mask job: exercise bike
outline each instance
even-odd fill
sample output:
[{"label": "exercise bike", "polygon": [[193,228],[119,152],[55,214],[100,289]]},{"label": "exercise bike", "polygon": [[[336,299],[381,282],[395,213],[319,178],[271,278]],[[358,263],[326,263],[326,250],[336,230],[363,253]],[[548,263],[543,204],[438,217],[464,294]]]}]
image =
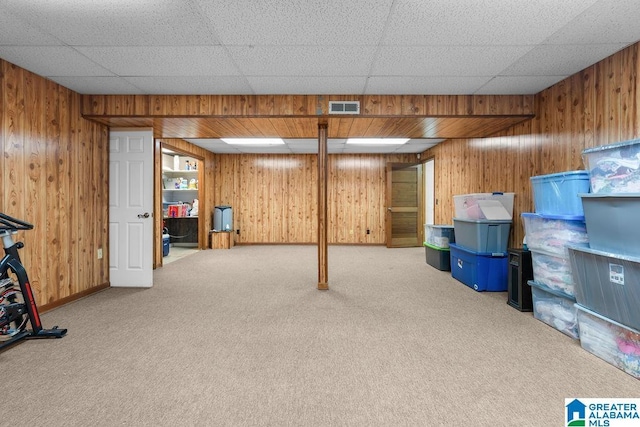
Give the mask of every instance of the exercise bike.
[{"label": "exercise bike", "polygon": [[[0,212],[0,238],[4,247],[5,255],[0,261],[0,351],[24,339],[61,338],[67,333],[67,329],[58,329],[57,325],[50,329],[43,329],[35,300],[25,267],[21,263],[18,250],[24,247],[23,242],[14,242],[13,237],[19,230],[31,230],[34,226]],[[32,329],[27,329],[29,323]]]}]

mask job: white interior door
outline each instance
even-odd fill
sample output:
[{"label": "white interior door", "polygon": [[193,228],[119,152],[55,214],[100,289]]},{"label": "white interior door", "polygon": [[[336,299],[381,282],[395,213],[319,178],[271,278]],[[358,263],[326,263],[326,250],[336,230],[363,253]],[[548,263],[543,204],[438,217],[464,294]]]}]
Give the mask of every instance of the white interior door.
[{"label": "white interior door", "polygon": [[429,159],[424,165],[424,176],[425,184],[424,182],[425,199],[425,224],[434,225],[435,195],[435,176],[434,159]]},{"label": "white interior door", "polygon": [[110,189],[109,200],[109,258],[111,287],[151,287],[153,280],[153,149],[153,130],[132,130],[110,131],[109,185]]}]

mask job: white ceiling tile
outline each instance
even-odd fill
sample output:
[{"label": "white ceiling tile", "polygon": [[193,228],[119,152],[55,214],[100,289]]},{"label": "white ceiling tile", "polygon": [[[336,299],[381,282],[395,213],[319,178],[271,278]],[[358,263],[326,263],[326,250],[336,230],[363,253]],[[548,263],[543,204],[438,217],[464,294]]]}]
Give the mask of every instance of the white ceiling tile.
[{"label": "white ceiling tile", "polygon": [[379,153],[393,153],[399,148],[398,145],[391,145],[383,146],[379,145],[371,146],[355,144],[346,144],[344,148],[343,153]]},{"label": "white ceiling tile", "polygon": [[239,154],[241,152],[235,147],[225,143],[219,139],[184,139],[193,144],[215,153],[235,154]]},{"label": "white ceiling tile", "polygon": [[408,76],[488,76],[497,74],[532,49],[532,46],[484,46],[480,47],[462,46],[434,47],[428,46],[393,47],[385,46],[379,50],[371,73],[373,75]]},{"label": "white ceiling tile", "polygon": [[257,153],[257,154],[261,153],[268,154],[266,153],[273,154],[291,154],[291,150],[286,146],[279,145],[281,146],[247,146],[243,145],[236,148],[242,153]]},{"label": "white ceiling tile", "polygon": [[544,44],[592,44],[615,43],[632,43],[640,40],[640,7],[637,0],[599,0],[585,11],[544,41]]},{"label": "white ceiling tile", "polygon": [[2,7],[26,22],[39,28],[69,45],[91,45],[114,46],[141,45],[166,45],[181,46],[193,44],[206,45],[219,44],[209,27],[208,22],[194,6],[191,1],[159,0],[115,1],[96,1],[74,0],[60,1],[34,0],[7,2]]},{"label": "white ceiling tile", "polygon": [[394,94],[398,95],[413,94],[438,94],[442,95],[455,94],[463,95],[466,94],[472,94],[490,80],[491,77],[482,76],[478,77],[466,76],[468,77],[408,77],[386,76],[374,76],[369,78],[367,83],[366,94]]},{"label": "white ceiling tile", "polygon": [[151,94],[171,94],[192,95],[203,94],[201,95],[216,94],[251,94],[251,89],[244,78],[233,76],[190,76],[186,77],[126,77],[124,79],[137,87],[139,87],[142,93]]},{"label": "white ceiling tile", "polygon": [[112,95],[140,94],[142,89],[128,82],[124,79],[119,77],[102,77],[98,76],[90,77],[58,76],[60,77],[49,77],[49,79],[58,83],[65,87],[81,94]]},{"label": "white ceiling tile", "polygon": [[420,153],[438,144],[436,143],[424,143],[422,144],[406,144],[401,146],[397,148],[394,152],[399,153]]},{"label": "white ceiling tile", "polygon": [[[530,0],[515,3],[511,0],[351,0],[308,0],[296,2],[264,0],[167,0],[103,1],[0,0],[0,58],[56,81],[82,93],[199,94],[507,94],[532,93],[569,74],[575,73],[640,39],[640,8],[635,0]],[[558,47],[547,51],[540,44]]]},{"label": "white ceiling tile", "polygon": [[95,63],[72,48],[63,46],[23,46],[19,47],[11,46],[0,46],[0,57],[12,63],[44,77],[55,76],[111,76],[114,74]]},{"label": "white ceiling tile", "polygon": [[6,11],[4,6],[0,6],[0,28],[3,28],[0,32],[0,45],[13,45],[18,46],[41,45],[62,45],[61,42],[49,34],[27,23]]},{"label": "white ceiling tile", "polygon": [[229,57],[225,49],[219,46],[183,46],[179,47],[171,46],[134,46],[132,47],[78,47],[77,49],[89,58],[120,76],[193,76],[216,75],[238,75],[237,69]]},{"label": "white ceiling tile", "polygon": [[276,76],[299,76],[303,75],[318,76],[339,76],[360,75],[364,76],[368,73],[375,51],[375,47],[329,46],[274,46],[236,47],[229,47],[229,53],[243,74],[249,76],[269,75]]},{"label": "white ceiling tile", "polygon": [[334,45],[376,45],[382,35],[387,17],[393,1],[389,0],[310,0],[301,1],[245,0],[215,0],[211,1],[197,0],[213,24],[216,32],[222,43],[232,45]]},{"label": "white ceiling tile", "polygon": [[623,48],[623,44],[612,45],[610,44],[598,44],[594,45],[541,45],[536,47],[512,65],[499,74],[507,76],[518,76],[553,75],[564,76],[576,73],[608,56],[613,52],[617,51]]},{"label": "white ceiling tile", "polygon": [[562,80],[568,76],[497,76],[479,89],[474,93],[480,95],[488,94],[495,95],[512,95],[535,94],[545,89]]},{"label": "white ceiling tile", "polygon": [[359,94],[363,93],[366,82],[366,76],[338,77],[314,76],[248,76],[247,80],[252,89],[255,94],[323,94],[327,95],[336,94]]},{"label": "white ceiling tile", "polygon": [[442,1],[436,0],[397,0],[387,25],[394,31],[387,31],[382,44],[416,45],[529,45],[541,42],[585,10],[597,0],[533,0],[523,1],[503,0],[481,1],[457,0]]}]

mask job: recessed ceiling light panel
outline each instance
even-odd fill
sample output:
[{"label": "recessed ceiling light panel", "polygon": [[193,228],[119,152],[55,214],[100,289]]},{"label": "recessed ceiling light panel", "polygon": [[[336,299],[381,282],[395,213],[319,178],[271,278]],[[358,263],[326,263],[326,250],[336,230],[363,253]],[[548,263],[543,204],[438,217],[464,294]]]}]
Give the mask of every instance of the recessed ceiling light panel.
[{"label": "recessed ceiling light panel", "polygon": [[409,138],[350,138],[345,142],[348,144],[373,145],[400,145],[404,144],[409,141]]},{"label": "recessed ceiling light panel", "polygon": [[263,146],[284,145],[284,141],[280,138],[221,138],[222,141],[228,144],[233,145]]}]

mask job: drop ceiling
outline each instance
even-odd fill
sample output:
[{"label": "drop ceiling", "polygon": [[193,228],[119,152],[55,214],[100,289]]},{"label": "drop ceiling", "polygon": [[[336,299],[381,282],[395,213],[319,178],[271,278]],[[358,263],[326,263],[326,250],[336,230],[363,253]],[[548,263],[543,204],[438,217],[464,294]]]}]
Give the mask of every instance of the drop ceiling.
[{"label": "drop ceiling", "polygon": [[[0,0],[0,57],[82,94],[324,94],[464,95],[481,94],[512,95],[534,94],[640,40],[640,4],[635,0],[421,0],[181,0],[93,0],[38,0],[22,1]],[[214,135],[198,134],[193,137],[213,139],[209,144],[218,144]],[[299,147],[308,145],[300,139]]]}]

